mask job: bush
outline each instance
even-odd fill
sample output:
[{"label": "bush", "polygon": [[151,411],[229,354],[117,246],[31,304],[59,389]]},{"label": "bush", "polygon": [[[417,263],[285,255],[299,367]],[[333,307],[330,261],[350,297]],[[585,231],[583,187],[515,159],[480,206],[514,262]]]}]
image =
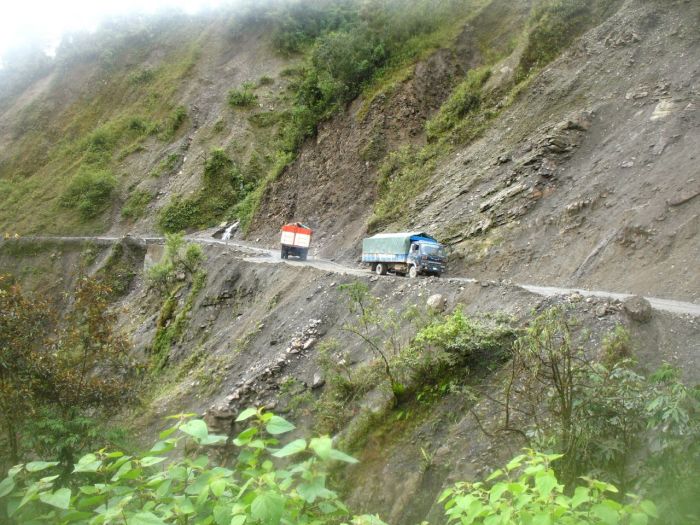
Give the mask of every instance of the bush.
[{"label": "bush", "polygon": [[[296,428],[282,417],[249,408],[238,415],[237,421],[251,423],[226,449],[231,453],[234,445],[237,456],[230,468],[212,466],[205,452],[208,447],[225,445],[226,436],[211,434],[204,421],[180,416],[175,426],[164,431],[149,451],[132,456],[101,450],[85,455],[75,464],[67,486],[61,486],[52,475],[57,463],[38,461],[14,467],[0,485],[0,497],[4,504],[0,512],[3,523],[84,523],[123,521],[136,524],[195,523],[238,524],[255,523],[274,525],[281,523],[337,523],[350,518],[349,512],[336,493],[327,487],[328,469],[333,462],[357,463],[355,459],[334,448],[330,437],[324,436],[306,440],[301,437],[280,448],[278,438]],[[194,459],[178,453],[192,443],[204,453]]]},{"label": "bush", "polygon": [[175,280],[177,273],[183,272],[186,276],[195,274],[204,258],[201,246],[195,243],[185,243],[184,236],[180,233],[166,234],[166,242],[164,254],[160,261],[149,268],[146,274],[147,279],[151,285],[159,288],[164,291],[169,289]]},{"label": "bush", "polygon": [[629,502],[623,503],[617,501],[618,490],[614,485],[593,479],[584,479],[587,484],[578,486],[572,491],[565,492],[550,464],[562,456],[541,454],[530,450],[525,454],[513,458],[504,468],[495,470],[485,482],[461,482],[443,492],[438,500],[444,503],[448,523],[529,525],[534,524],[585,525],[612,525],[647,524],[651,518],[659,518],[654,503],[629,494],[624,496]]},{"label": "bush", "polygon": [[428,381],[432,380],[437,381],[456,371],[462,375],[465,367],[477,367],[484,363],[498,363],[510,356],[510,351],[516,335],[512,327],[502,320],[489,318],[477,319],[466,316],[458,306],[452,314],[435,320],[419,331],[414,340],[413,347],[420,361],[412,373]]},{"label": "bush", "polygon": [[228,94],[228,102],[231,107],[236,108],[246,108],[254,106],[257,103],[258,97],[253,91],[254,85],[250,83],[243,83],[241,87],[237,89],[231,89]]},{"label": "bush", "polygon": [[121,215],[125,218],[135,220],[144,216],[147,206],[153,200],[153,195],[150,191],[144,190],[137,190],[132,193],[126,201],[121,211]]},{"label": "bush", "polygon": [[187,118],[188,114],[187,109],[181,105],[174,108],[167,118],[163,129],[161,138],[166,140],[171,138],[175,135]]},{"label": "bush", "polygon": [[110,172],[105,170],[90,170],[84,169],[75,176],[62,195],[60,202],[62,206],[77,210],[81,218],[85,220],[93,219],[105,211],[111,201],[112,193],[116,185],[116,180]]}]

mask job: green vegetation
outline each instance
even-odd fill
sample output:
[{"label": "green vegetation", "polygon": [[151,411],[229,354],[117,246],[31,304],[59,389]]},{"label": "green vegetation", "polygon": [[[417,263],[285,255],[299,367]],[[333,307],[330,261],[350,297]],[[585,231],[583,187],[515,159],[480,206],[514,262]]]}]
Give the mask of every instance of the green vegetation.
[{"label": "green vegetation", "polygon": [[434,140],[452,130],[465,127],[465,118],[471,113],[478,111],[482,102],[482,87],[491,75],[491,69],[486,67],[469,71],[466,77],[453,91],[449,98],[442,106],[436,116],[427,123],[426,130],[429,140]]},{"label": "green vegetation", "polygon": [[[12,124],[19,138],[0,166],[0,224],[14,224],[23,231],[40,229],[48,233],[69,231],[76,233],[100,230],[106,226],[105,218],[112,202],[112,194],[123,182],[114,176],[121,172],[121,161],[135,152],[143,150],[147,141],[158,139],[168,141],[186,125],[187,113],[184,107],[178,105],[177,92],[182,81],[189,73],[198,56],[198,43],[183,45],[181,39],[169,42],[167,33],[150,33],[142,27],[127,30],[101,31],[87,38],[96,42],[83,42],[70,52],[66,49],[59,50],[54,78],[56,89],[43,94],[26,107]],[[76,57],[77,62],[85,61],[86,69],[94,72],[94,76],[74,99],[69,97],[65,104],[54,98],[56,91],[69,90],[66,74],[74,71],[75,62],[66,61],[66,53],[77,53],[77,48],[84,44],[92,49],[109,50],[110,66],[103,68],[97,64],[95,55]],[[162,65],[134,72],[133,64],[145,59],[153,45],[158,45],[164,55]],[[38,200],[46,204],[37,210],[26,204]]]},{"label": "green vegetation", "polygon": [[[516,334],[508,318],[496,316],[476,319],[465,316],[459,308],[449,315],[439,316],[423,313],[416,308],[409,308],[401,314],[391,309],[382,308],[379,298],[372,296],[364,282],[356,282],[339,287],[345,296],[352,319],[341,328],[362,342],[376,359],[358,367],[348,367],[337,341],[330,340],[319,345],[319,364],[323,370],[327,385],[314,407],[317,424],[324,431],[335,433],[344,428],[357,412],[357,405],[368,392],[378,388],[384,390],[393,397],[393,403],[386,407],[401,413],[402,407],[417,401],[426,405],[442,397],[454,388],[461,388],[480,375],[487,373],[507,359]],[[376,423],[370,419],[344,437],[344,442],[353,449],[368,425]]]},{"label": "green vegetation", "polygon": [[[386,525],[377,516],[351,516],[351,512],[329,485],[329,468],[334,463],[353,464],[358,460],[334,448],[331,437],[298,438],[281,446],[278,438],[294,430],[294,425],[279,416],[248,408],[239,414],[235,421],[251,423],[224,450],[231,461],[228,467],[212,466],[206,448],[224,444],[226,436],[211,434],[204,420],[175,415],[178,423],[160,434],[159,439],[146,453],[128,455],[119,450],[110,452],[104,449],[81,456],[63,485],[53,475],[57,462],[36,461],[14,467],[0,484],[3,519],[9,523],[90,523],[122,520],[126,523],[160,524],[181,523],[228,525],[298,523],[332,524],[351,521],[358,525]],[[459,483],[441,494],[448,522],[528,524],[532,523],[609,524],[646,523],[658,514],[653,503],[631,496],[629,503],[621,504],[607,496],[618,492],[614,485],[590,479],[569,498],[548,463],[558,457],[530,452],[515,458],[504,468],[493,473],[487,483]],[[202,454],[194,458],[179,454],[191,442]]]},{"label": "green vegetation", "polygon": [[188,198],[176,197],[165,207],[161,210],[158,221],[160,228],[166,232],[179,232],[190,228],[212,226],[223,217],[232,216],[238,203],[242,202],[251,191],[255,182],[246,178],[238,167],[223,150],[218,148],[212,150],[205,162],[203,176],[203,184],[198,193]]},{"label": "green vegetation", "polygon": [[530,28],[526,46],[522,56],[516,73],[518,80],[522,80],[534,71],[546,65],[554,59],[578,37],[589,28],[603,21],[616,11],[621,3],[620,0],[609,1],[605,0],[542,0],[535,9],[529,21]]},{"label": "green vegetation", "polygon": [[[455,35],[460,22],[472,15],[482,3],[463,0],[447,0],[436,6],[434,2],[423,1],[367,2],[360,11],[346,2],[325,1],[312,5],[283,4],[269,16],[268,21],[274,26],[272,44],[283,54],[303,54],[303,61],[300,67],[284,71],[281,75],[290,79],[287,110],[252,115],[249,120],[261,129],[275,126],[276,143],[273,147],[275,163],[246,203],[237,209],[237,215],[247,231],[266,188],[295,156],[305,140],[315,135],[318,124],[342,108],[380,78],[390,77],[395,71],[403,69],[431,49],[435,49]],[[365,152],[377,161],[381,152],[376,144]],[[234,90],[235,101],[246,100],[243,89]],[[279,159],[284,159],[285,165],[280,166]]]},{"label": "green vegetation", "polygon": [[140,267],[140,261],[135,261],[131,251],[136,248],[126,246],[125,242],[121,241],[113,246],[111,251],[108,257],[95,276],[103,284],[109,289],[109,298],[112,300],[125,295],[129,290],[136,274],[135,269]]},{"label": "green vegetation", "polygon": [[258,99],[254,92],[255,85],[247,82],[242,84],[240,88],[230,90],[228,94],[228,102],[231,107],[236,108],[248,108],[253,106],[256,104]]},{"label": "green vegetation", "polygon": [[162,160],[159,163],[151,172],[150,175],[152,177],[157,178],[163,175],[171,175],[183,158],[182,154],[176,153],[172,153]]},{"label": "green vegetation", "polygon": [[405,215],[406,203],[411,202],[427,188],[431,180],[436,165],[435,160],[438,154],[438,149],[429,145],[420,149],[410,146],[406,146],[389,154],[379,168],[379,179],[378,198],[368,224],[368,232],[372,233],[380,230],[385,226],[398,220]]},{"label": "green vegetation", "polygon": [[[380,168],[378,195],[368,229],[372,232],[401,221],[405,204],[416,198],[429,186],[436,161],[450,154],[455,145],[466,144],[480,137],[493,119],[514,102],[538,71],[565,50],[577,36],[609,16],[619,7],[620,1],[608,2],[597,0],[541,0],[533,10],[525,30],[521,36],[527,43],[512,80],[485,91],[485,86],[491,75],[491,67],[512,50],[512,45],[493,48],[497,43],[492,41],[481,51],[487,62],[479,68],[468,71],[466,77],[457,84],[436,115],[425,124],[429,144],[420,151],[402,150],[389,154]],[[391,90],[390,76],[384,89]],[[483,42],[490,42],[487,36]]]},{"label": "green vegetation", "polygon": [[152,192],[145,190],[135,190],[129,197],[124,204],[121,211],[122,217],[133,220],[138,220],[144,216],[147,208],[154,196]]},{"label": "green vegetation", "polygon": [[107,208],[111,201],[112,193],[116,185],[116,180],[112,174],[105,170],[83,170],[74,177],[65,190],[61,198],[61,205],[67,208],[76,209],[83,220],[93,219],[100,214]]},{"label": "green vegetation", "polygon": [[[26,296],[17,285],[7,285],[8,279],[4,277],[0,281],[0,422],[3,434],[0,438],[0,468],[39,455],[55,458],[62,477],[69,476],[76,455],[100,442],[117,408],[134,399],[133,368],[129,366],[127,340],[113,331],[115,316],[107,310],[112,290],[97,279],[81,278],[73,295],[72,308],[62,315],[64,323],[58,324],[60,314],[54,305]],[[99,368],[100,374],[92,373]]]},{"label": "green vegetation", "polygon": [[495,470],[484,482],[461,482],[443,492],[439,500],[444,503],[448,522],[467,523],[477,525],[499,523],[516,525],[545,524],[578,525],[598,525],[647,524],[651,519],[660,517],[653,503],[633,495],[626,495],[628,501],[623,503],[617,501],[619,491],[614,485],[585,477],[585,484],[577,485],[571,496],[558,480],[551,463],[562,457],[556,454],[543,454],[528,450],[526,454],[515,457],[504,468]]},{"label": "green vegetation", "polygon": [[[632,369],[633,363],[621,356],[611,361],[605,353],[601,362],[582,344],[576,342],[577,322],[562,308],[550,308],[537,316],[514,346],[509,377],[502,386],[503,430],[523,432],[535,448],[565,454],[555,467],[562,482],[569,486],[582,476],[603,476],[617,485],[623,493],[633,489],[652,495],[663,504],[665,523],[687,523],[698,518],[697,510],[686,491],[672,489],[696,484],[700,453],[696,441],[700,435],[699,396],[680,382],[678,372],[668,365],[647,378]],[[604,339],[604,346],[619,348],[621,344],[629,345],[629,336],[618,328]],[[652,435],[656,445],[641,458],[639,454]],[[549,417],[540,417],[543,406],[547,408]],[[513,408],[517,398],[517,416]]]},{"label": "green vegetation", "polygon": [[166,243],[164,252],[160,261],[149,268],[146,273],[147,280],[152,287],[156,288],[163,294],[171,291],[178,278],[178,274],[182,274],[186,278],[195,274],[201,264],[203,258],[203,254],[201,246],[195,243],[185,243],[184,238],[182,234],[166,234]]},{"label": "green vegetation", "polygon": [[[160,371],[168,364],[172,344],[179,342],[184,334],[194,302],[206,281],[206,272],[200,268],[203,257],[202,247],[194,243],[185,243],[182,234],[166,234],[166,246],[162,259],[148,269],[146,276],[150,286],[158,290],[165,299],[161,308],[156,325],[156,333],[150,348],[151,358],[151,370]],[[182,306],[178,311],[180,293],[190,280],[189,291]]]}]

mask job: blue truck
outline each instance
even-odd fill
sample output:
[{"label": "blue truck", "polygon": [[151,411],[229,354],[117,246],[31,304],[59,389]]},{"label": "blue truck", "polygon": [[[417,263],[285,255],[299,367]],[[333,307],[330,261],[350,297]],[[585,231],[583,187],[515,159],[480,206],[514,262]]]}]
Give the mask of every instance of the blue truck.
[{"label": "blue truck", "polygon": [[363,240],[362,251],[362,262],[369,265],[372,271],[379,275],[386,275],[389,271],[414,278],[421,274],[438,276],[446,271],[447,257],[444,246],[431,236],[423,232],[403,232],[401,233],[386,233],[378,234]]}]

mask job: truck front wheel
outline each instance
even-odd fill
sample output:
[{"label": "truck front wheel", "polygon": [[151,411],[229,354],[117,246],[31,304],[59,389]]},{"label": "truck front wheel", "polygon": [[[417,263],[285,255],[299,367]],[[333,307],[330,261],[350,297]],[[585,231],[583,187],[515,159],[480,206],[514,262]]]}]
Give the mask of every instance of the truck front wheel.
[{"label": "truck front wheel", "polygon": [[415,265],[411,265],[409,269],[408,274],[409,278],[416,278],[418,274],[418,273],[417,269]]},{"label": "truck front wheel", "polygon": [[387,268],[385,264],[383,263],[378,263],[376,266],[375,271],[377,275],[386,275],[387,273]]}]

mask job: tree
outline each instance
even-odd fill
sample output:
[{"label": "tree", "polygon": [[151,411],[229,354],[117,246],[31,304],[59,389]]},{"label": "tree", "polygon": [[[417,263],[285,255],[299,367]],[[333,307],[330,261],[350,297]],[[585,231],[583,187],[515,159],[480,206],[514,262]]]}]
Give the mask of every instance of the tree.
[{"label": "tree", "polygon": [[22,424],[33,412],[40,376],[44,375],[46,364],[39,352],[46,339],[52,316],[47,303],[24,296],[19,286],[11,283],[8,275],[0,275],[0,416],[7,444],[8,458],[12,465],[19,461],[20,448],[17,437]]},{"label": "tree", "polygon": [[133,369],[129,362],[128,354],[129,344],[123,336],[114,332],[115,315],[109,309],[110,288],[100,281],[83,276],[79,281],[74,296],[74,302],[62,328],[46,357],[48,373],[44,384],[39,388],[45,416],[56,420],[40,436],[42,440],[36,438],[31,441],[45,454],[55,456],[67,469],[73,464],[75,454],[92,445],[96,435],[91,431],[99,422],[106,420],[133,396],[133,390],[127,386]]},{"label": "tree", "polygon": [[[92,445],[98,436],[97,428],[134,395],[131,380],[134,368],[128,360],[128,340],[113,331],[115,317],[109,308],[110,288],[98,279],[82,277],[78,283],[69,312],[62,320],[48,303],[25,296],[18,285],[0,286],[0,416],[7,445],[7,459],[14,464],[20,460],[24,449],[31,449],[45,457],[57,458],[69,470],[76,453]],[[9,277],[3,277],[0,283],[9,283]]]}]

